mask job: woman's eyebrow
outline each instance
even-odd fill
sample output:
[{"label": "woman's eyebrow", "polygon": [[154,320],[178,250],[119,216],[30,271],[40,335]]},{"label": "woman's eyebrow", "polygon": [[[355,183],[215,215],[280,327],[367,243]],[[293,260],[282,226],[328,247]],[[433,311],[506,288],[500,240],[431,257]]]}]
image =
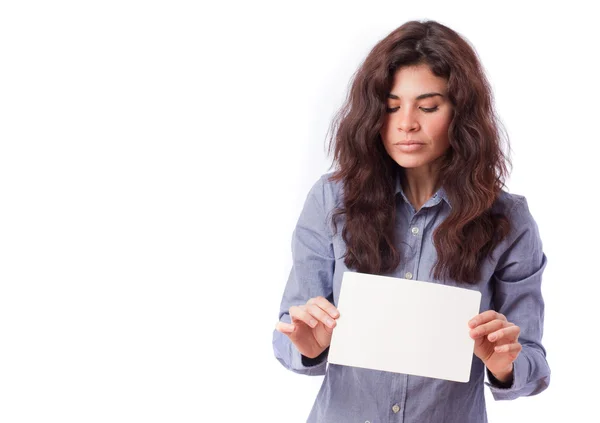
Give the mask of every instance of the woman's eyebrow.
[{"label": "woman's eyebrow", "polygon": [[[426,98],[437,96],[444,97],[442,94],[435,92],[432,92],[428,93],[422,94],[416,97],[416,100],[420,100]],[[388,98],[393,99],[399,99],[399,97],[397,95],[390,93],[388,94]]]}]

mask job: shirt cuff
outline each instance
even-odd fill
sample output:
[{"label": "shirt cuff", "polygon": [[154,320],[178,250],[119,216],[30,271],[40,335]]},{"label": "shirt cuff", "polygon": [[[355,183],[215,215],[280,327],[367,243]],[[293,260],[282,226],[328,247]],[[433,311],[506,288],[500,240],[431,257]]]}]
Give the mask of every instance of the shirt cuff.
[{"label": "shirt cuff", "polygon": [[504,384],[496,379],[486,367],[489,382],[484,382],[490,389],[493,396],[494,400],[510,400],[515,399],[520,396],[518,391],[524,387],[527,381],[527,376],[530,371],[530,365],[527,357],[522,350],[513,363],[513,379],[511,384]]},{"label": "shirt cuff", "polygon": [[292,368],[301,373],[309,375],[323,375],[326,373],[327,359],[329,348],[328,346],[318,357],[313,358],[309,358],[301,354],[294,344],[290,342],[292,358]]},{"label": "shirt cuff", "polygon": [[[273,332],[273,344],[275,355],[284,367],[296,373],[308,375],[312,376],[325,375],[327,368],[327,359],[329,350],[329,346],[317,357],[311,359],[302,355],[287,335],[283,334],[275,329]],[[291,319],[288,313],[281,317],[281,322],[290,323]]]},{"label": "shirt cuff", "polygon": [[503,389],[507,389],[511,388],[514,383],[514,365],[510,380],[506,382],[502,382],[495,377],[492,372],[487,369],[486,367],[488,379],[491,386],[492,386]]},{"label": "shirt cuff", "polygon": [[326,361],[328,354],[329,350],[328,346],[320,355],[314,358],[309,358],[301,354],[301,356],[302,364],[306,367],[312,367],[321,364],[325,359]]}]

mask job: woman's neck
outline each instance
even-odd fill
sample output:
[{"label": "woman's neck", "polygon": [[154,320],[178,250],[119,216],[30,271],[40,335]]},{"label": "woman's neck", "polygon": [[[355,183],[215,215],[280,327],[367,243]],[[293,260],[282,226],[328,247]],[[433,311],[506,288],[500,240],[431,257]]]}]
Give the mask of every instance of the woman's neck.
[{"label": "woman's neck", "polygon": [[432,197],[439,188],[437,173],[433,167],[428,165],[417,168],[403,168],[403,172],[401,180],[403,190],[406,197],[417,211]]}]

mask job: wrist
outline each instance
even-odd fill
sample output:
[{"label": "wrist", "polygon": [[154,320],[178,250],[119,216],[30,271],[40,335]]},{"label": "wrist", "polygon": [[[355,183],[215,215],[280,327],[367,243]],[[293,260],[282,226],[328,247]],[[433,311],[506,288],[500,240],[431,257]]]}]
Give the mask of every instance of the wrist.
[{"label": "wrist", "polygon": [[510,368],[506,370],[502,371],[496,371],[494,372],[490,371],[491,374],[500,382],[504,384],[511,382],[512,382],[513,377],[514,373],[514,365],[515,364],[511,363]]},{"label": "wrist", "polygon": [[328,355],[329,350],[329,346],[317,356],[315,357],[308,357],[302,354],[301,355],[301,359],[302,363],[305,367],[309,367],[314,366],[321,363],[325,360]]}]

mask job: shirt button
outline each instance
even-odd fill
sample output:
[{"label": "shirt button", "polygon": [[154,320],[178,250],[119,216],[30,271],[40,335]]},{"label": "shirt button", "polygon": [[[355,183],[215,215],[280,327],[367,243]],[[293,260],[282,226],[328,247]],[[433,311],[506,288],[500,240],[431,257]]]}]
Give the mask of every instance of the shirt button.
[{"label": "shirt button", "polygon": [[417,227],[413,227],[411,230],[411,231],[413,235],[417,235],[419,231],[419,228]]},{"label": "shirt button", "polygon": [[400,409],[400,408],[396,403],[392,408],[392,409],[394,413],[398,413]]},{"label": "shirt button", "polygon": [[413,276],[411,272],[408,272],[405,274],[405,278],[408,279],[412,279]]}]

